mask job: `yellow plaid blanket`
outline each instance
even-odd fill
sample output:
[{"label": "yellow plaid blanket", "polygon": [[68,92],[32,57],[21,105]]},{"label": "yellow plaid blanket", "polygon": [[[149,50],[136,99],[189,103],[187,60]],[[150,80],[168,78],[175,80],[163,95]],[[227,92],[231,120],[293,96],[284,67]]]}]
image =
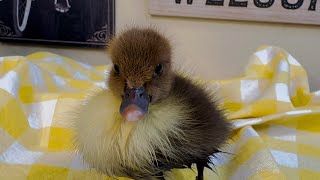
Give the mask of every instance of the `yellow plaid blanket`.
[{"label": "yellow plaid blanket", "polygon": [[[267,46],[260,48],[253,54],[243,75],[237,78],[225,80],[209,82],[222,98],[223,104],[229,112],[229,116],[236,128],[230,143],[224,150],[231,154],[217,154],[215,172],[205,170],[205,179],[320,179],[320,91],[310,93],[307,73],[296,59],[280,48]],[[60,116],[73,106],[79,103],[90,89],[99,86],[107,88],[105,84],[105,77],[108,73],[108,66],[95,67],[80,63],[68,58],[45,52],[40,52],[24,57],[18,56],[0,57],[0,179],[96,179],[109,179],[89,169],[74,152],[69,140],[72,135],[72,130],[67,117]],[[196,170],[183,169],[170,172],[171,179],[178,179],[195,180]]]}]

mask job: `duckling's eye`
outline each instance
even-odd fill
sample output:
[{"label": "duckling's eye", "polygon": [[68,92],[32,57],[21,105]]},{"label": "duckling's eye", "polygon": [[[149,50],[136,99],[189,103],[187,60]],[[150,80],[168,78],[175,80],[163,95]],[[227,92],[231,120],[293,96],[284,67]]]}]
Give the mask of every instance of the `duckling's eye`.
[{"label": "duckling's eye", "polygon": [[163,65],[162,64],[158,64],[155,68],[154,75],[152,76],[156,77],[161,75],[163,71]]},{"label": "duckling's eye", "polygon": [[113,68],[115,72],[117,75],[120,73],[119,67],[116,65],[115,64]]}]

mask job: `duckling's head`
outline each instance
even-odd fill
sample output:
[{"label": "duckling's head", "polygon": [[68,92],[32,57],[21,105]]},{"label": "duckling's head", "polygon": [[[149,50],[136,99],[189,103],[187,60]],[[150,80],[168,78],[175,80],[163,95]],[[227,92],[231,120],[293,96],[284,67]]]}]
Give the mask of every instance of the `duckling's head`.
[{"label": "duckling's head", "polygon": [[171,89],[173,78],[173,74],[171,68],[171,47],[169,42],[164,35],[160,34],[157,30],[148,28],[133,28],[120,33],[117,37],[113,38],[109,45],[109,50],[113,64],[113,68],[110,73],[109,80],[109,86],[114,95],[118,96],[122,102],[119,108],[122,116],[124,116],[127,121],[136,121],[143,119],[144,115],[148,112],[149,106],[167,97]]}]

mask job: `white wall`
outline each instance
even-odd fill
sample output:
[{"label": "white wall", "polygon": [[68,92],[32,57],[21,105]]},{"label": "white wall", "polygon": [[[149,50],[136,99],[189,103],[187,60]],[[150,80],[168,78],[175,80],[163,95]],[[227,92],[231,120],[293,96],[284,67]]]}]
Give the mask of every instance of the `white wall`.
[{"label": "white wall", "polygon": [[[278,46],[285,49],[300,61],[309,74],[310,83],[313,90],[320,89],[320,59],[319,55],[320,49],[320,26],[309,26],[280,24],[262,23],[231,21],[211,20],[188,18],[158,17],[151,17],[148,13],[148,0],[116,0],[116,29],[118,30],[129,24],[145,25],[154,24],[166,30],[167,34],[171,36],[175,44],[175,61],[180,64],[184,64],[185,67],[191,66],[195,73],[206,79],[221,79],[235,77],[240,75],[248,61],[249,56],[253,53],[255,49],[261,45],[265,44]],[[10,54],[10,51],[16,54],[24,54],[40,50],[47,50],[74,58],[78,60],[94,64],[101,64],[109,62],[104,50],[95,50],[52,48],[15,46],[4,44],[0,44],[0,55]]]}]

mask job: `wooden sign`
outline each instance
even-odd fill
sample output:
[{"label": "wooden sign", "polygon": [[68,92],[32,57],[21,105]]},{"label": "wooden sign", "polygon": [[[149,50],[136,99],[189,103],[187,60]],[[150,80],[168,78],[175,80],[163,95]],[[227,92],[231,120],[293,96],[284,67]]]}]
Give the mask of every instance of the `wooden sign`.
[{"label": "wooden sign", "polygon": [[237,20],[257,21],[268,22],[310,24],[320,25],[320,1],[314,0],[150,0],[149,7],[149,11],[151,15],[170,16],[190,17],[218,19]]}]

